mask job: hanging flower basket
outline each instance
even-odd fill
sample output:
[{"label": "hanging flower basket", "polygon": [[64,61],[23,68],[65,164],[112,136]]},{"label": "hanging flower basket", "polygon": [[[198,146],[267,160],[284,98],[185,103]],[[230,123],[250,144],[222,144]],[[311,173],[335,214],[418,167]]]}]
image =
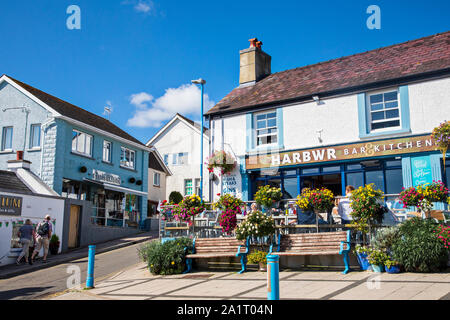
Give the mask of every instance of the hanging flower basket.
[{"label": "hanging flower basket", "polygon": [[222,175],[231,173],[234,169],[236,165],[236,162],[234,158],[231,154],[226,152],[222,150],[223,151],[215,151],[207,160],[208,171],[212,174],[217,167],[220,171]]},{"label": "hanging flower basket", "polygon": [[432,133],[432,137],[436,143],[436,144],[441,151],[443,155],[443,159],[444,169],[445,171],[445,163],[446,153],[450,145],[450,121],[446,121],[442,123],[438,126],[439,127],[434,128]]}]

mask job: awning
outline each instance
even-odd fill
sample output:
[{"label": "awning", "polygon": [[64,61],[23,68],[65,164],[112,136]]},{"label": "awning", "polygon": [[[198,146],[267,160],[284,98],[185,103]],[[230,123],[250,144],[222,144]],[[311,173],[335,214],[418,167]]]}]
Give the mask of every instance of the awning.
[{"label": "awning", "polygon": [[118,186],[105,183],[103,183],[104,188],[110,190],[117,191],[129,194],[133,194],[141,196],[148,196],[148,193],[131,189]]}]

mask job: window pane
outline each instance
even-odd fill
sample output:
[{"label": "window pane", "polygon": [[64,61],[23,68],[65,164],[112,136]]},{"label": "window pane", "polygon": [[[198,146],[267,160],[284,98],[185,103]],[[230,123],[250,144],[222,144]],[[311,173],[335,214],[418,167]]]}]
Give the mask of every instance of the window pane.
[{"label": "window pane", "polygon": [[257,121],[257,129],[262,129],[266,128],[266,121],[264,120],[260,121]]},{"label": "window pane", "polygon": [[374,112],[376,113],[372,113],[372,121],[381,120],[385,119],[384,118],[384,112]]},{"label": "window pane", "polygon": [[391,121],[379,123],[376,123],[372,124],[372,129],[378,129],[383,128],[396,127],[400,126],[400,121],[398,120],[394,121]]},{"label": "window pane", "polygon": [[11,127],[5,127],[7,128],[3,128],[3,133],[2,146],[2,150],[5,150],[12,149],[12,142],[13,128]]},{"label": "window pane", "polygon": [[363,177],[363,172],[359,172],[355,173],[347,173],[346,176],[346,185],[350,185],[356,188],[363,186],[364,182]]},{"label": "window pane", "polygon": [[383,108],[383,104],[374,104],[372,105],[371,106],[371,111],[375,111],[382,110]]},{"label": "window pane", "polygon": [[164,155],[164,161],[165,165],[168,165],[168,155],[166,155],[168,154]]},{"label": "window pane", "polygon": [[297,175],[297,171],[295,170],[290,170],[288,171],[284,171],[284,176],[293,175]]},{"label": "window pane", "polygon": [[326,172],[333,172],[340,171],[340,166],[336,166],[332,167],[323,167],[322,171],[325,173]]},{"label": "window pane", "polygon": [[392,109],[394,110],[390,110],[386,111],[386,119],[397,118],[399,117],[399,113],[398,109]]},{"label": "window pane", "polygon": [[77,140],[77,151],[81,153],[84,153],[85,149],[85,141],[86,137],[85,134],[81,133],[79,133]]},{"label": "window pane", "polygon": [[383,101],[383,97],[382,94],[376,94],[378,95],[374,95],[370,96],[370,102],[371,104],[375,103],[379,103]]},{"label": "window pane", "polygon": [[256,118],[258,120],[262,120],[266,119],[266,116],[268,115],[264,114],[259,114],[261,115],[257,115]]},{"label": "window pane", "polygon": [[384,186],[383,171],[368,171],[364,174],[366,174],[366,184],[374,183],[375,184],[375,188],[384,191]]},{"label": "window pane", "polygon": [[401,166],[402,164],[401,165],[401,160],[395,160],[391,161],[386,161],[386,166],[388,167]]},{"label": "window pane", "polygon": [[40,125],[38,124],[33,124],[35,125],[31,125],[31,129],[30,136],[31,137],[30,146],[31,148],[40,146]]},{"label": "window pane", "polygon": [[388,102],[385,104],[385,108],[388,109],[393,108],[397,108],[398,106],[398,102],[396,101],[392,101],[394,102]]},{"label": "window pane", "polygon": [[391,170],[386,170],[386,193],[389,194],[393,194],[400,193],[402,190],[403,184],[402,169],[393,169]]},{"label": "window pane", "polygon": [[352,165],[347,165],[347,170],[357,170],[362,169],[362,166],[359,164],[350,164]]},{"label": "window pane", "polygon": [[77,149],[77,144],[79,133],[75,131],[73,131],[72,134],[72,151],[76,151]]},{"label": "window pane", "polygon": [[86,135],[85,134],[86,138],[86,148],[84,152],[85,152],[85,154],[91,155],[91,150],[92,136]]},{"label": "window pane", "polygon": [[276,113],[271,113],[267,115],[267,118],[276,118]]},{"label": "window pane", "polygon": [[270,127],[276,127],[276,119],[271,119],[267,121],[267,126]]},{"label": "window pane", "polygon": [[296,198],[298,194],[297,187],[297,178],[287,178],[289,179],[284,179],[284,187],[285,197],[292,199]]},{"label": "window pane", "polygon": [[302,170],[302,174],[308,174],[319,173],[319,168],[310,168],[308,169],[304,169]]},{"label": "window pane", "polygon": [[385,93],[384,96],[384,101],[388,101],[397,100],[397,93],[396,91],[392,91],[392,92]]}]

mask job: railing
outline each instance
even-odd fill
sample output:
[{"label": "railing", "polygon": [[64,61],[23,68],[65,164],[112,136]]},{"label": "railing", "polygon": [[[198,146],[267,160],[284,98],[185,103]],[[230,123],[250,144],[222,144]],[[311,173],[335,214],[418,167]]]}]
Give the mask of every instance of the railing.
[{"label": "railing", "polygon": [[135,211],[128,213],[128,218],[126,218],[127,212],[120,210],[111,210],[104,208],[93,207],[92,215],[90,218],[91,223],[98,226],[119,227],[123,227],[121,228],[127,227],[138,228],[139,212]]}]

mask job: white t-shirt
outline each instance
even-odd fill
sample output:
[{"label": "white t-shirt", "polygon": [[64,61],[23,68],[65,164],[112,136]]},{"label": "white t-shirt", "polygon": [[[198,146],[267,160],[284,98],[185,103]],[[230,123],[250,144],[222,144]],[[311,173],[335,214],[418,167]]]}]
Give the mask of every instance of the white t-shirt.
[{"label": "white t-shirt", "polygon": [[346,197],[341,199],[338,206],[338,213],[341,218],[345,220],[352,220],[352,218],[350,214],[352,211],[352,209],[350,205],[351,201],[349,198],[350,194],[349,195],[348,193]]}]

